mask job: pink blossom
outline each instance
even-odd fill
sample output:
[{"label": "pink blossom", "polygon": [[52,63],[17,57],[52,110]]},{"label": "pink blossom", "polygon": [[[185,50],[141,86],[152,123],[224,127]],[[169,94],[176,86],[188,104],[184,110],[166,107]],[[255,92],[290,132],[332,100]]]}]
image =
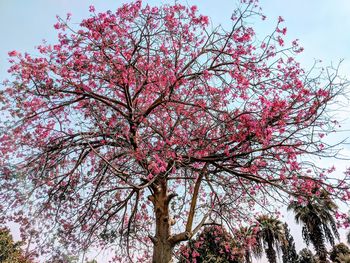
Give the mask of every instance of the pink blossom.
[{"label": "pink blossom", "polygon": [[17,56],[19,53],[17,51],[13,50],[13,51],[8,52],[8,55],[11,57]]},{"label": "pink blossom", "polygon": [[92,5],[90,5],[89,8],[89,12],[95,12],[95,7]]}]

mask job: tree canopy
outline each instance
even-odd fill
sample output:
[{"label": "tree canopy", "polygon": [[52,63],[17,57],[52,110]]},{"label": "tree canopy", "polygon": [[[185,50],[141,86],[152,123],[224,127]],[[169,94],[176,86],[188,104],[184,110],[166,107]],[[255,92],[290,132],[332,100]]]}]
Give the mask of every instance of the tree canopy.
[{"label": "tree canopy", "polygon": [[179,262],[182,263],[192,262],[203,263],[240,263],[244,262],[245,251],[242,245],[238,244],[234,237],[227,232],[222,226],[210,226],[203,229],[196,238],[188,242],[187,246],[181,247],[180,252],[180,257]]},{"label": "tree canopy", "polygon": [[312,243],[320,262],[327,262],[327,257],[328,253],[326,247],[326,242],[328,242],[334,247],[336,237],[339,241],[339,235],[336,223],[335,214],[337,207],[326,192],[320,191],[318,194],[304,202],[293,201],[288,205],[288,210],[292,210],[295,214],[295,219],[297,223],[301,223],[303,227],[302,232],[303,238],[307,244]]},{"label": "tree canopy", "polygon": [[332,196],[349,197],[347,178],[338,180],[329,177],[329,171],[302,158],[309,155],[328,156],[334,154],[322,138],[334,129],[337,122],[327,114],[328,106],[335,101],[345,84],[337,75],[337,68],[323,71],[304,71],[294,57],[303,50],[294,40],[289,47],[284,40],[286,30],[280,17],[271,35],[261,40],[256,39],[253,20],[263,17],[255,1],[242,1],[232,15],[230,28],[211,25],[207,16],[198,14],[196,6],[188,7],[178,4],[153,7],[137,2],[123,5],[115,11],[98,13],[90,6],[91,16],[81,22],[79,26],[70,25],[70,16],[57,22],[58,40],[53,44],[44,43],[38,47],[39,55],[22,54],[17,51],[9,52],[11,67],[8,72],[12,75],[0,95],[1,109],[7,118],[1,122],[0,149],[0,214],[2,220],[13,220],[20,223],[24,237],[31,231],[37,231],[34,237],[42,254],[61,246],[73,251],[82,251],[92,246],[103,247],[116,246],[115,261],[146,260],[153,258],[153,262],[170,262],[175,246],[195,235],[205,223],[218,222],[228,229],[250,219],[256,205],[266,207],[277,200],[287,203],[289,196],[304,198],[315,195],[312,191],[316,186],[325,190]]},{"label": "tree canopy", "polygon": [[282,253],[282,259],[283,263],[294,263],[298,262],[299,257],[296,251],[294,239],[292,235],[290,234],[290,230],[287,223],[284,223],[283,228],[284,226],[284,233],[286,242],[281,247]]},{"label": "tree canopy", "polygon": [[21,248],[23,244],[22,242],[14,242],[9,230],[10,229],[4,228],[0,228],[0,262],[3,263],[30,263],[32,262],[29,258],[25,257],[25,256]]},{"label": "tree canopy", "polygon": [[269,263],[277,263],[277,255],[280,255],[281,247],[287,244],[287,241],[285,237],[284,227],[282,222],[277,218],[267,215],[261,215],[256,218],[257,222],[257,226],[258,230],[256,234],[257,244],[256,248],[254,250],[257,255],[262,254],[263,250],[265,250],[267,259],[268,259]]}]

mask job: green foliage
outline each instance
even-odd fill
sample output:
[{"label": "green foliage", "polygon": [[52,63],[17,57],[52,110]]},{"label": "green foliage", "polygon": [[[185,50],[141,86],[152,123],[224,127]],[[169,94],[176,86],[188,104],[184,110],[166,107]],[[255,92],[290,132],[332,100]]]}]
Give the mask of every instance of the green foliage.
[{"label": "green foliage", "polygon": [[244,254],[245,262],[247,263],[251,263],[252,261],[252,254],[256,245],[256,234],[252,226],[248,227],[240,227],[235,234],[234,239],[241,245],[245,255]]},{"label": "green foliage", "polygon": [[187,245],[188,246],[183,246],[180,250],[180,263],[189,263],[193,262],[202,263],[242,263],[244,256],[244,250],[240,248],[237,244],[233,239],[231,235],[220,226],[206,227],[198,236],[195,240],[190,240]]},{"label": "green foliage", "polygon": [[257,218],[257,226],[259,229],[257,233],[257,245],[254,250],[255,254],[259,256],[262,254],[263,248],[265,248],[266,255],[270,263],[275,263],[277,258],[276,252],[279,253],[281,249],[281,245],[286,243],[284,231],[283,224],[280,220],[274,217],[267,215],[262,215]]},{"label": "green foliage", "polygon": [[297,263],[299,259],[299,257],[296,251],[295,246],[294,239],[292,235],[291,236],[289,228],[286,222],[283,226],[284,227],[284,231],[286,243],[281,246],[282,251],[283,255],[282,257],[283,263]]},{"label": "green foliage", "polygon": [[51,256],[46,263],[80,263],[79,258],[79,256],[73,254],[68,252],[65,247],[61,247],[61,248],[54,251],[53,252],[50,256]]},{"label": "green foliage", "polygon": [[340,243],[334,246],[333,247],[329,254],[332,261],[333,262],[341,263],[346,262],[350,262],[350,251],[349,247],[345,244],[344,243]]},{"label": "green foliage", "polygon": [[302,234],[304,239],[307,244],[312,243],[319,258],[320,262],[326,262],[327,258],[327,252],[325,243],[328,241],[331,245],[334,245],[335,238],[339,239],[339,234],[337,230],[336,222],[334,216],[334,212],[338,209],[336,205],[325,192],[321,191],[317,197],[317,195],[307,200],[304,204],[297,201],[292,201],[288,207],[288,210],[292,210],[295,214],[296,223],[303,223]]},{"label": "green foliage", "polygon": [[[79,258],[79,256],[76,256],[62,253],[59,255],[56,254],[53,259],[51,259],[45,263],[78,263],[82,262]],[[98,263],[97,260],[94,259],[92,260],[87,259],[83,262],[88,263]]]},{"label": "green foliage", "polygon": [[22,252],[21,247],[23,243],[21,242],[14,242],[9,230],[6,228],[0,228],[0,262],[3,263],[28,263],[32,262],[30,260],[25,258]]}]

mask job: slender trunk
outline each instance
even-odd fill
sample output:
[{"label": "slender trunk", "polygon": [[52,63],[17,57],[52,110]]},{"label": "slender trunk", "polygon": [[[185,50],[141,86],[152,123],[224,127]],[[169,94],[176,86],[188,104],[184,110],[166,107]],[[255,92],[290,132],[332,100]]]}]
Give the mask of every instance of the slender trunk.
[{"label": "slender trunk", "polygon": [[250,248],[247,248],[245,254],[245,262],[247,263],[251,263],[251,257]]},{"label": "slender trunk", "polygon": [[276,260],[276,253],[274,249],[272,244],[270,243],[268,243],[268,247],[265,249],[266,255],[268,259],[269,263],[274,263],[278,262]]},{"label": "slender trunk", "polygon": [[169,241],[171,234],[171,221],[169,211],[169,203],[171,198],[167,192],[167,185],[165,179],[161,179],[157,184],[153,195],[150,200],[153,202],[156,219],[156,225],[155,236],[153,240],[154,245],[153,250],[153,256],[152,263],[172,263],[172,254],[174,245]]}]

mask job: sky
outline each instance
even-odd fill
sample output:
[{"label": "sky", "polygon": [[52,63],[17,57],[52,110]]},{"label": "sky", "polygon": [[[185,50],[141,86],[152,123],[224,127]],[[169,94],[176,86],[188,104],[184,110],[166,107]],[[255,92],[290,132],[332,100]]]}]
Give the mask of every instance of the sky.
[{"label": "sky", "polygon": [[[271,33],[279,15],[284,18],[287,29],[287,40],[299,39],[300,44],[304,47],[305,51],[297,58],[303,67],[309,68],[316,59],[321,59],[324,65],[336,64],[344,58],[340,71],[342,75],[350,77],[350,0],[261,0],[260,5],[267,18],[267,22],[260,22],[254,25],[255,29],[262,35]],[[8,77],[7,72],[8,65],[7,60],[7,51],[16,50],[23,52],[34,53],[34,47],[40,44],[44,38],[49,43],[55,43],[56,33],[52,25],[56,22],[56,15],[64,17],[68,12],[72,13],[72,23],[78,25],[81,20],[89,15],[88,9],[89,5],[94,5],[98,11],[114,10],[123,3],[131,1],[121,0],[34,0],[29,1],[21,0],[0,0],[0,81]],[[233,10],[237,4],[237,0],[189,0],[185,1],[180,0],[176,2],[188,5],[197,5],[201,13],[209,16],[214,25],[220,24],[227,25]],[[337,114],[338,118],[343,122],[341,131],[328,140],[339,141],[347,137],[350,129],[349,111],[343,108]],[[304,246],[301,240],[299,228],[291,223],[292,233],[295,237],[298,250]],[[329,164],[334,163],[340,176],[349,161],[332,160]],[[162,3],[171,3],[175,1],[143,0],[151,5],[158,5]],[[350,158],[350,150],[349,146],[344,146],[342,152],[345,156]],[[285,214],[287,222],[293,222],[292,215]]]}]

